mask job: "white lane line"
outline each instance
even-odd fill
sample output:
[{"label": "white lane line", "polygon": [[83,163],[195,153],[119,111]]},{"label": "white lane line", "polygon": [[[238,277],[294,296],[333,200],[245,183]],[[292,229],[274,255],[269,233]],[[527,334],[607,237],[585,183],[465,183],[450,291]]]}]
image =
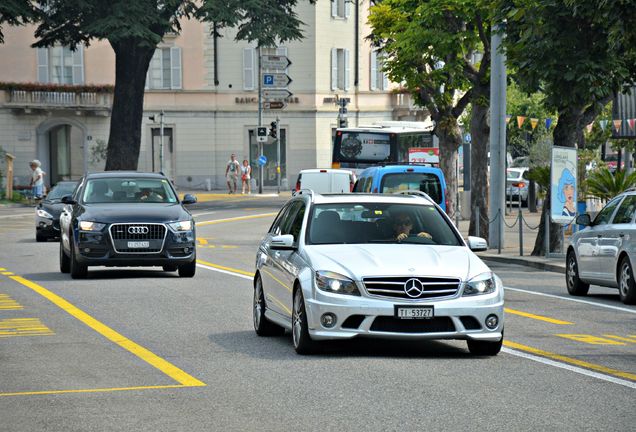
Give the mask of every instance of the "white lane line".
[{"label": "white lane line", "polygon": [[558,368],[564,369],[587,376],[635,389],[636,389],[636,383],[585,369],[575,366],[548,359],[505,347],[503,347],[502,352],[534,361]]},{"label": "white lane line", "polygon": [[629,313],[636,314],[636,310],[627,308],[609,305],[601,303],[568,297],[538,292],[516,288],[508,287],[503,287],[508,290],[519,292],[540,296],[560,299],[562,300],[580,303],[611,309]]},{"label": "white lane line", "polygon": [[0,218],[19,218],[27,216],[35,216],[35,210],[33,213],[19,214],[6,215],[0,216]]},{"label": "white lane line", "polygon": [[238,277],[252,281],[253,279],[254,278],[244,275],[243,275],[228,271],[207,266],[202,264],[197,263],[197,266],[205,269],[222,273]]},{"label": "white lane line", "polygon": [[200,216],[214,214],[219,213],[216,211],[208,211],[210,212],[195,213],[197,214],[193,213],[194,218],[195,217],[199,217]]}]

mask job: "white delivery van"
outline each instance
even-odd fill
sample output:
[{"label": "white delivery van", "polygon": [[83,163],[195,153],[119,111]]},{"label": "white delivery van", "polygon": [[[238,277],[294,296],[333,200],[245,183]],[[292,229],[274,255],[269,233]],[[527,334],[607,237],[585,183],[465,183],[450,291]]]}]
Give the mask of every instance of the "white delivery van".
[{"label": "white delivery van", "polygon": [[339,169],[306,169],[300,171],[294,191],[298,191],[302,189],[309,189],[321,194],[326,193],[348,193],[352,191],[355,180],[353,172],[349,170]]}]

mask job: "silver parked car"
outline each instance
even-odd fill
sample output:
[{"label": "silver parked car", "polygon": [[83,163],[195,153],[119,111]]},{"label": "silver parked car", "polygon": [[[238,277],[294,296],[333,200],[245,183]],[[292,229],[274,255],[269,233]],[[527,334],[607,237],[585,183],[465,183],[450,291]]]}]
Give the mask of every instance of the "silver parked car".
[{"label": "silver parked car", "polygon": [[503,312],[504,293],[501,281],[471,250],[486,250],[486,240],[470,236],[466,242],[442,210],[428,196],[361,194],[321,195],[303,191],[285,204],[259,246],[254,284],[253,319],[256,333],[261,336],[281,334],[287,329],[291,330],[294,348],[300,354],[313,352],[321,339],[344,339],[364,336],[398,339],[466,339],[470,353],[478,355],[496,355],[501,349],[504,331]]},{"label": "silver parked car", "polygon": [[568,246],[566,260],[566,281],[568,292],[572,295],[580,296],[588,293],[590,284],[618,288],[621,301],[627,304],[636,304],[636,288],[632,263],[636,258],[636,227],[634,219],[636,212],[636,191],[629,191],[615,197],[600,211],[592,222],[588,214],[579,215],[576,220],[576,224],[585,225],[584,229],[572,235]]}]

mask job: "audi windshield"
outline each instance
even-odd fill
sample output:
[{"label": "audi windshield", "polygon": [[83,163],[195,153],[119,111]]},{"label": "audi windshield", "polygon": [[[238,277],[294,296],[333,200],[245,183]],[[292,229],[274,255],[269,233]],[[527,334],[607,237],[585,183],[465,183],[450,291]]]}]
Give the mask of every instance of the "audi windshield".
[{"label": "audi windshield", "polygon": [[145,178],[101,178],[89,180],[83,195],[83,202],[87,204],[108,203],[177,203],[178,199],[172,187],[167,180],[163,179]]}]

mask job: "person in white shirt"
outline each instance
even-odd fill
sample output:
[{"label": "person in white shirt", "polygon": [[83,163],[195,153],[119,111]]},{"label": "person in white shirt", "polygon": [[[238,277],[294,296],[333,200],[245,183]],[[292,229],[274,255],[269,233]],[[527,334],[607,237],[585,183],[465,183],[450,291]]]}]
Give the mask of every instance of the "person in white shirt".
[{"label": "person in white shirt", "polygon": [[36,159],[30,162],[30,166],[32,170],[31,180],[30,185],[32,189],[32,194],[34,199],[42,199],[44,191],[44,185],[43,178],[44,174],[41,168],[41,162]]},{"label": "person in white shirt", "polygon": [[226,166],[226,172],[225,172],[228,188],[230,194],[236,193],[237,189],[238,179],[239,173],[241,168],[239,163],[236,159],[236,155],[231,153],[231,158],[228,162]]}]

